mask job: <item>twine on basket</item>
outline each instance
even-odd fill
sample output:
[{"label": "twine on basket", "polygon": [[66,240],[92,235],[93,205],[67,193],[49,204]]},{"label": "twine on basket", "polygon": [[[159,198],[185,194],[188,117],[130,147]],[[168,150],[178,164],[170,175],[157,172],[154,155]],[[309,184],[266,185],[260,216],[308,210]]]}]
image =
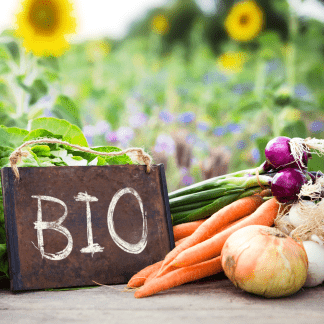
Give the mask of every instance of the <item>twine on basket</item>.
[{"label": "twine on basket", "polygon": [[105,156],[117,156],[129,153],[131,153],[132,159],[136,160],[137,162],[141,162],[145,164],[147,168],[145,172],[150,173],[152,159],[149,154],[145,153],[142,148],[129,148],[121,151],[115,152],[99,152],[86,147],[84,147],[64,141],[52,138],[45,138],[41,139],[28,141],[24,143],[12,152],[9,158],[11,168],[19,181],[19,177],[20,179],[17,163],[20,162],[22,157],[26,157],[30,154],[26,151],[22,151],[22,148],[29,145],[43,143],[57,144],[61,144],[69,146],[82,151],[88,153]]}]

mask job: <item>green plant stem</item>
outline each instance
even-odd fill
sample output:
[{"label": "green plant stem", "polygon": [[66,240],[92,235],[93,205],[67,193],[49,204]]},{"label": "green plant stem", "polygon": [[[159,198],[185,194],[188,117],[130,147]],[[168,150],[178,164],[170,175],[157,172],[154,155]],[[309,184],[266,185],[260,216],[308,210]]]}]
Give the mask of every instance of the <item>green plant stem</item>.
[{"label": "green plant stem", "polygon": [[196,193],[194,193],[187,195],[174,198],[169,201],[170,205],[170,209],[171,208],[188,204],[196,202],[199,202],[210,199],[215,199],[219,197],[223,196],[229,193],[241,192],[245,190],[244,189],[236,186],[227,188],[224,185],[224,187],[207,190]]},{"label": "green plant stem", "polygon": [[203,207],[213,202],[216,199],[208,199],[210,200],[206,200],[193,203],[189,204],[187,204],[171,208],[170,206],[171,213],[176,213],[186,211],[190,211],[194,209]]},{"label": "green plant stem", "polygon": [[296,53],[296,40],[298,33],[298,19],[296,15],[293,11],[294,10],[289,10],[289,19],[288,23],[289,33],[289,46],[286,59],[287,77],[287,83],[290,89],[290,91],[294,91],[295,83],[295,75]]},{"label": "green plant stem", "polygon": [[[201,192],[202,191],[215,188],[226,184],[231,184],[241,186],[246,179],[247,178],[241,179],[238,178],[244,177],[248,175],[256,175],[257,172],[261,175],[265,173],[264,166],[264,162],[258,167],[254,168],[240,171],[216,177],[211,178],[203,181],[198,182],[192,185],[185,187],[179,189],[169,193],[169,198],[170,200],[176,197],[187,195],[193,193]],[[231,178],[233,182],[228,181],[229,178]],[[238,180],[235,180],[236,177]]]},{"label": "green plant stem", "polygon": [[193,211],[189,214],[184,217],[181,217],[181,215],[172,215],[173,217],[172,221],[174,226],[175,225],[193,221],[206,218],[237,199],[237,197],[241,194],[237,193],[232,193],[234,194],[229,194],[218,198],[212,203],[204,207],[197,209]]},{"label": "green plant stem", "polygon": [[257,69],[256,75],[255,82],[254,92],[258,101],[262,104],[263,102],[265,83],[266,85],[266,62],[263,58],[259,58],[258,60]]}]

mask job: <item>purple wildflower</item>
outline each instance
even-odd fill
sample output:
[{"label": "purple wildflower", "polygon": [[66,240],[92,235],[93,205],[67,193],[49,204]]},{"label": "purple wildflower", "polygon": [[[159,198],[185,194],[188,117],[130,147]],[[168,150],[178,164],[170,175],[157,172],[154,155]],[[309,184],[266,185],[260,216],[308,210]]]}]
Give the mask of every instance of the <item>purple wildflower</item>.
[{"label": "purple wildflower", "polygon": [[234,123],[231,123],[226,126],[226,128],[227,132],[235,134],[241,133],[243,129],[242,125]]},{"label": "purple wildflower", "polygon": [[276,59],[272,60],[268,62],[267,61],[266,68],[266,73],[269,74],[273,72],[273,71],[277,71],[281,65],[281,64],[280,60]]},{"label": "purple wildflower", "polygon": [[89,145],[91,146],[93,142],[93,137],[97,134],[96,129],[96,127],[91,125],[85,125],[82,131]]},{"label": "purple wildflower", "polygon": [[161,120],[166,123],[169,124],[167,123],[172,123],[174,121],[174,117],[172,113],[171,113],[167,110],[162,110],[161,112],[160,110],[159,116],[160,120]]},{"label": "purple wildflower", "polygon": [[181,167],[180,169],[180,173],[183,177],[184,176],[188,174],[188,169],[185,167]]},{"label": "purple wildflower", "polygon": [[125,145],[127,145],[134,137],[134,132],[132,128],[123,126],[118,129],[116,134],[117,136],[117,140],[121,143]]},{"label": "purple wildflower", "polygon": [[194,133],[191,133],[187,135],[185,139],[186,143],[191,144],[189,145],[194,145],[196,143],[197,137]]},{"label": "purple wildflower", "polygon": [[146,122],[147,121],[147,117],[144,113],[140,112],[135,114],[134,114],[130,116],[128,122],[129,120],[129,125],[133,128],[139,128],[143,126]]},{"label": "purple wildflower", "polygon": [[189,185],[193,184],[194,180],[191,176],[187,175],[183,176],[182,180],[183,184],[188,185]]},{"label": "purple wildflower", "polygon": [[96,135],[97,134],[96,127],[92,125],[85,125],[82,130],[84,135],[86,136],[84,137],[92,137]]},{"label": "purple wildflower", "polygon": [[182,123],[188,124],[195,120],[195,114],[192,112],[185,112],[181,114],[178,117],[178,121]]},{"label": "purple wildflower", "polygon": [[255,141],[254,140],[261,136],[259,133],[253,133],[250,137],[251,141]]},{"label": "purple wildflower", "polygon": [[322,121],[313,121],[315,122],[311,123],[310,127],[309,127],[311,132],[315,133],[320,132],[324,129],[323,128],[324,125]]},{"label": "purple wildflower", "polygon": [[258,162],[259,162],[261,157],[260,152],[258,148],[253,148],[251,151],[251,155],[253,162],[257,163]]},{"label": "purple wildflower", "polygon": [[242,140],[239,140],[236,144],[236,148],[241,150],[245,148],[246,148],[247,144],[246,141]]},{"label": "purple wildflower", "polygon": [[214,135],[216,135],[218,137],[222,136],[226,134],[226,129],[223,127],[216,127],[213,131]]},{"label": "purple wildflower", "polygon": [[54,115],[52,113],[50,108],[45,108],[43,111],[43,116],[46,117],[54,117]]},{"label": "purple wildflower", "polygon": [[101,121],[99,121],[95,126],[97,134],[105,134],[110,131],[111,127],[109,123],[103,120]]},{"label": "purple wildflower", "polygon": [[170,155],[174,154],[175,150],[175,143],[173,139],[170,135],[165,134],[161,134],[157,137],[155,147],[154,146],[154,151],[158,153],[164,152],[168,155]]},{"label": "purple wildflower", "polygon": [[308,89],[305,85],[301,84],[297,85],[296,84],[294,91],[295,89],[295,93],[296,97],[297,97],[301,98],[306,99],[307,96],[308,98],[310,94]]},{"label": "purple wildflower", "polygon": [[105,137],[108,142],[113,142],[111,143],[117,142],[118,138],[117,140],[117,133],[114,131],[109,131],[106,135],[106,137]]},{"label": "purple wildflower", "polygon": [[210,127],[208,123],[203,121],[199,121],[197,124],[197,129],[204,132],[208,131]]}]

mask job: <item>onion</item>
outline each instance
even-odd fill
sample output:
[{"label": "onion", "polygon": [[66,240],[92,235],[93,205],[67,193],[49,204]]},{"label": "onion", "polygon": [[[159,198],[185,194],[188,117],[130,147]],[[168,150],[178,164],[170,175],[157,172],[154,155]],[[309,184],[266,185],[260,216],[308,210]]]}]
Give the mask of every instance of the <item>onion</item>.
[{"label": "onion", "polygon": [[316,204],[312,201],[306,201],[306,200],[298,203],[294,203],[291,207],[289,211],[289,221],[294,227],[298,227],[304,224],[307,220],[308,219],[304,216],[303,218],[303,208],[307,207],[309,208],[316,207]]},{"label": "onion", "polygon": [[273,196],[275,196],[279,202],[284,203],[295,201],[298,199],[298,195],[303,185],[307,183],[307,179],[304,173],[298,169],[292,168],[286,168],[277,172],[275,176],[273,177],[271,185],[271,189]]},{"label": "onion", "polygon": [[324,247],[317,243],[312,241],[304,241],[303,243],[305,250],[307,254],[309,265],[307,273],[307,277],[306,281],[304,285],[306,287],[313,287],[321,284],[324,280]]},{"label": "onion", "polygon": [[274,138],[267,143],[265,150],[266,161],[271,164],[274,169],[281,169],[287,167],[300,168],[300,169],[308,167],[307,166],[309,156],[307,151],[302,152],[302,163],[296,161],[294,157],[291,153],[290,143],[291,139],[288,137],[283,136],[279,136]]},{"label": "onion", "polygon": [[297,292],[305,283],[307,275],[308,263],[307,256],[302,244],[298,243],[288,236],[275,228],[258,225],[250,225],[237,231],[230,236],[225,243],[221,254],[222,266],[227,277],[238,287],[248,292],[263,296],[269,298],[287,296]]}]

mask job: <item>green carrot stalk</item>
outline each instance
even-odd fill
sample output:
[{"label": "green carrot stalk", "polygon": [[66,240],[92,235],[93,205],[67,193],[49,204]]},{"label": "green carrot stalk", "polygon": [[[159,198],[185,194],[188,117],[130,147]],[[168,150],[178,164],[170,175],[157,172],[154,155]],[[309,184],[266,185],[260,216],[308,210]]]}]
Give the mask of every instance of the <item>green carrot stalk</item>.
[{"label": "green carrot stalk", "polygon": [[187,216],[180,218],[178,214],[176,218],[174,214],[173,217],[172,221],[174,226],[175,225],[193,221],[206,218],[232,202],[237,199],[237,197],[242,193],[233,193],[218,198],[212,203],[204,207],[197,209],[199,210],[194,210]]}]

